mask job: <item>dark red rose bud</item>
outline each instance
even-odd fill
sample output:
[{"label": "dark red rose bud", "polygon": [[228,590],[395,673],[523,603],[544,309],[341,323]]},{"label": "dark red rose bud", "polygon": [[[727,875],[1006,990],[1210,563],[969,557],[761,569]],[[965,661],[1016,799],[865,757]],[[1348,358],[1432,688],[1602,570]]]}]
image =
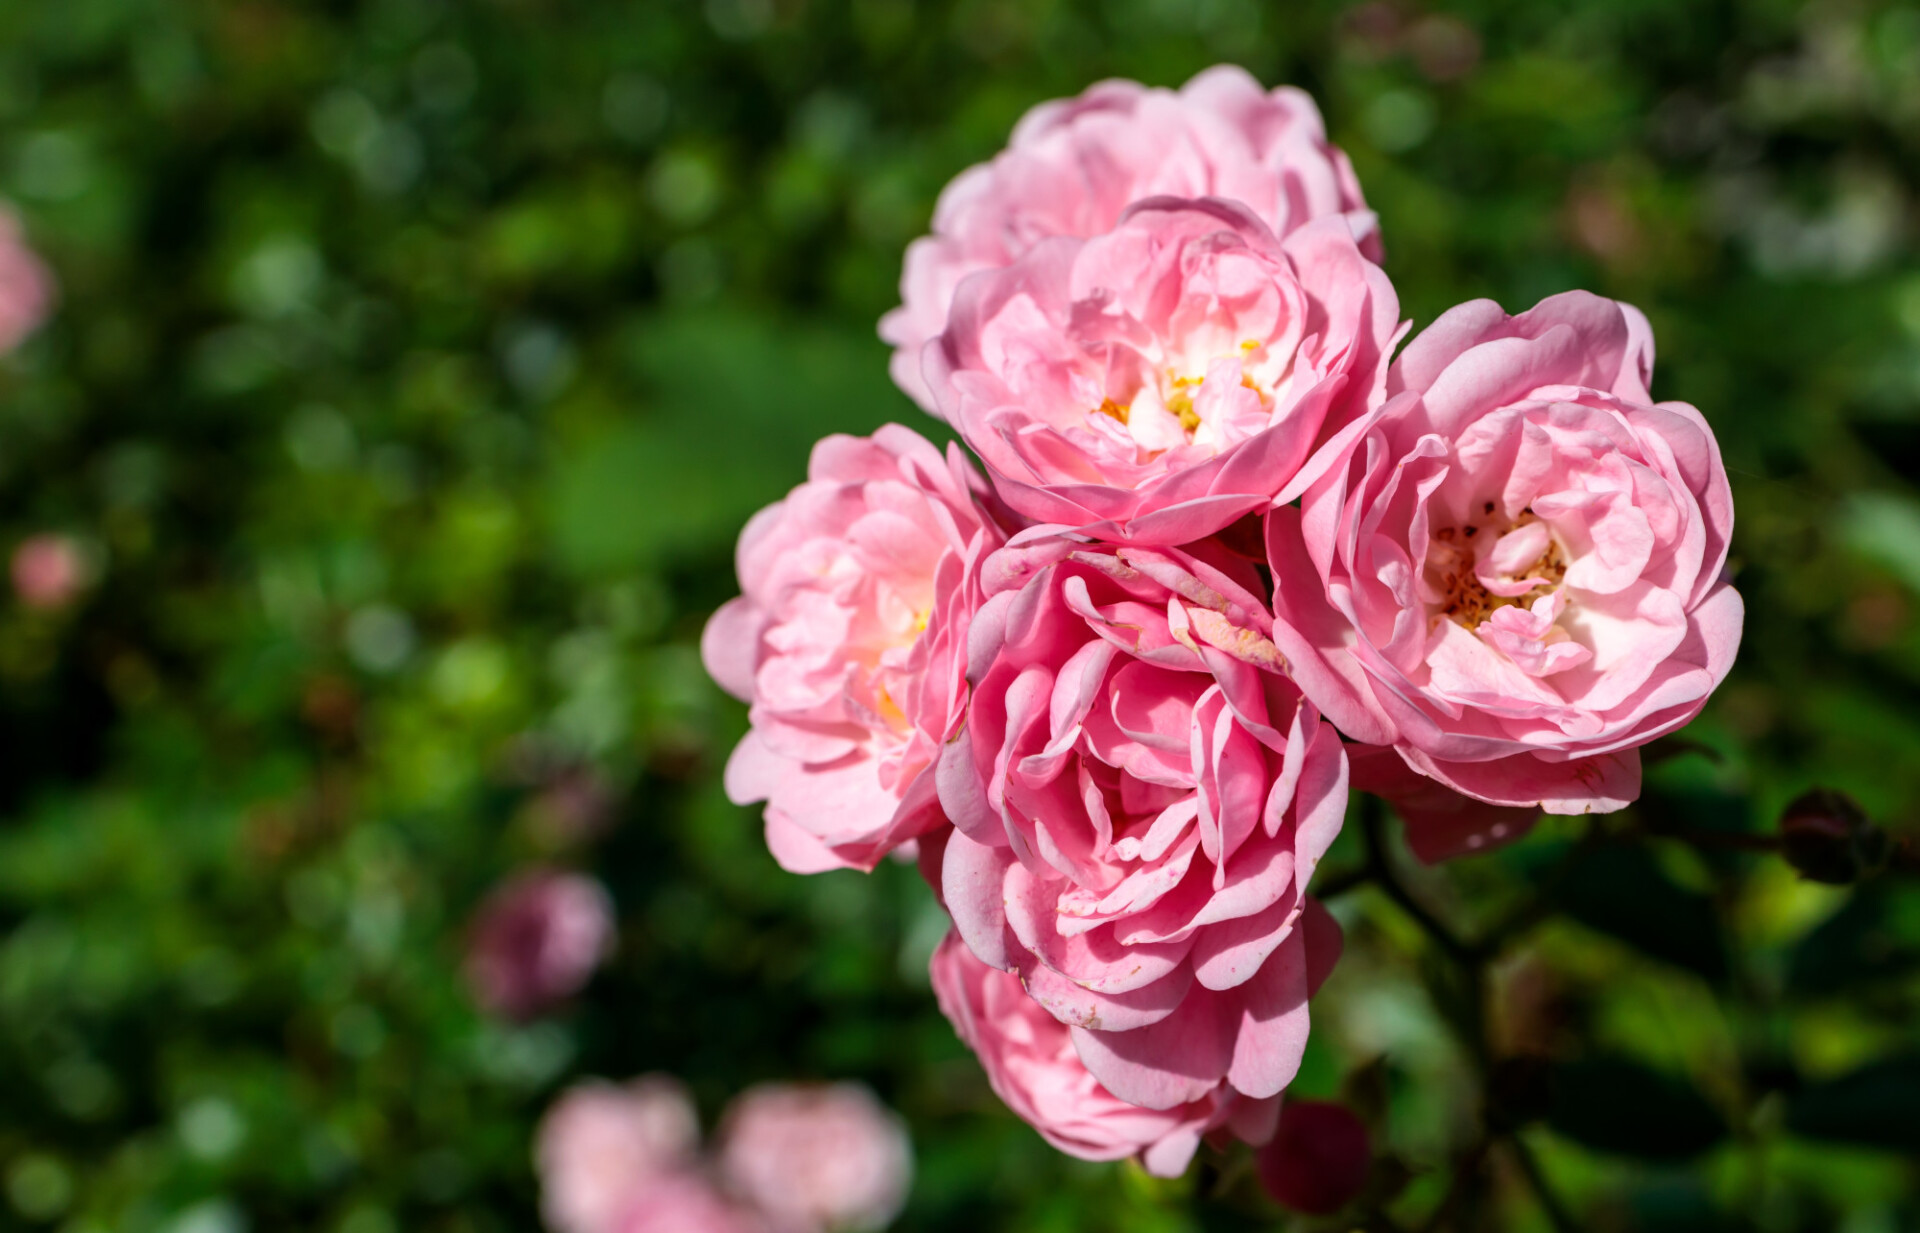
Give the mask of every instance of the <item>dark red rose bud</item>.
[{"label": "dark red rose bud", "polygon": [[579,874],[537,870],[519,875],[493,891],[477,910],[471,929],[464,971],[474,999],[488,1012],[526,1021],[549,1010],[581,989],[612,946],[615,924],[611,900],[597,881]]},{"label": "dark red rose bud", "polygon": [[1292,1210],[1315,1215],[1336,1212],[1357,1197],[1366,1185],[1372,1162],[1369,1132],[1363,1122],[1346,1107],[1328,1102],[1299,1101],[1284,1104],[1273,1139],[1257,1154],[1257,1169],[1262,1185],[1273,1198]]},{"label": "dark red rose bud", "polygon": [[1848,884],[1880,868],[1887,859],[1889,847],[1887,835],[1871,822],[1859,805],[1846,794],[1819,787],[1801,795],[1787,806],[1780,819],[1781,855],[1806,879],[1833,884]]}]

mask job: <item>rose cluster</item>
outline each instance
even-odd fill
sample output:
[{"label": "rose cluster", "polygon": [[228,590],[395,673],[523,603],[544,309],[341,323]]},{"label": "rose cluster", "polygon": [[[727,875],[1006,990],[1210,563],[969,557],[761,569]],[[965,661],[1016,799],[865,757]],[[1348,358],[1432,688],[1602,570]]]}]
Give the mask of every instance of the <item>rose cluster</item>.
[{"label": "rose cluster", "polygon": [[728,762],[726,787],[737,802],[764,801],[768,845],[788,869],[864,868],[910,843],[954,925],[932,962],[939,1002],[1006,1102],[1061,1150],[1095,1160],[1137,1155],[1154,1173],[1180,1174],[1206,1135],[1270,1140],[1308,1035],[1308,1000],[1339,958],[1341,930],[1307,888],[1357,789],[1392,801],[1419,856],[1435,860],[1519,836],[1538,814],[1614,811],[1637,796],[1639,746],[1690,721],[1726,673],[1739,643],[1742,603],[1725,575],[1732,506],[1714,435],[1694,407],[1651,399],[1651,327],[1634,307],[1572,291],[1513,316],[1486,300],[1454,307],[1410,340],[1357,179],[1306,96],[1222,66],[1172,91],[1113,81],[1029,113],[1002,154],[954,180],[906,260],[902,306],[881,322],[899,385],[961,440],[941,450],[903,426],[819,443],[805,483],[751,521],[738,547],[742,595],[713,617],[702,646],[712,675],[750,705],[751,730]]}]

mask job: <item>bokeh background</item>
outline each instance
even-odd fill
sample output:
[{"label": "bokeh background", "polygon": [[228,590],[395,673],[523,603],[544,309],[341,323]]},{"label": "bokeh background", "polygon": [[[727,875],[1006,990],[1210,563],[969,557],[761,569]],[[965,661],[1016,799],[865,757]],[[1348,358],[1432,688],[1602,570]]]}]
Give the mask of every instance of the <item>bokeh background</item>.
[{"label": "bokeh background", "polygon": [[[703,676],[695,647],[704,616],[732,593],[730,542],[748,514],[798,481],[818,435],[923,419],[889,384],[873,326],[944,182],[997,149],[1024,108],[1114,74],[1170,86],[1222,59],[1314,92],[1382,219],[1390,272],[1416,325],[1474,295],[1517,308],[1572,286],[1630,299],[1650,313],[1661,347],[1655,394],[1699,404],[1721,437],[1740,511],[1733,562],[1750,614],[1741,662],[1709,710],[1651,772],[1644,805],[1592,829],[1555,825],[1498,854],[1404,876],[1433,912],[1473,935],[1545,883],[1554,912],[1516,932],[1484,973],[1494,1054],[1539,1060],[1552,1084],[1492,1099],[1445,956],[1374,888],[1337,898],[1350,948],[1321,1002],[1301,1092],[1346,1100],[1374,1122],[1384,1227],[1543,1228],[1888,1232],[1920,1228],[1920,882],[1891,873],[1838,888],[1804,881],[1764,845],[1785,802],[1814,784],[1848,791],[1897,838],[1920,824],[1920,9],[1873,0],[1259,3],[1254,0],[28,0],[0,5],[0,185],[62,284],[56,318],[0,369],[0,550],[47,532],[79,545],[91,582],[64,606],[0,603],[0,1229],[196,1233],[535,1230],[529,1139],[541,1108],[573,1078],[667,1070],[687,1079],[708,1117],[752,1081],[863,1079],[910,1120],[920,1171],[901,1228],[1174,1231],[1284,1227],[1231,1160],[1172,1184],[1060,1157],[1002,1109],[933,1006],[923,970],[942,920],[910,867],[802,878],[781,873],[717,776],[745,715]],[[477,1011],[459,972],[472,910],[503,877],[538,863],[591,870],[618,905],[618,953],[569,1007],[518,1025]],[[1490,1108],[1526,1147],[1477,1153]],[[1522,1178],[1524,1154],[1565,1209],[1553,1217]]]}]

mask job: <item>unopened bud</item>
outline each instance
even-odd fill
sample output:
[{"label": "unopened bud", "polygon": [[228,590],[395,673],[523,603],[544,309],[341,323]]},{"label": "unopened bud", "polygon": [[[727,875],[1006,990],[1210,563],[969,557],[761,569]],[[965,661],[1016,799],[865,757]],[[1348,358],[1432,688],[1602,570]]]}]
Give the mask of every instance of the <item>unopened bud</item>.
[{"label": "unopened bud", "polygon": [[1782,856],[1806,879],[1831,884],[1848,884],[1883,867],[1890,849],[1887,834],[1871,822],[1859,805],[1845,793],[1818,787],[1793,800],[1783,811],[1780,822]]},{"label": "unopened bud", "polygon": [[1331,1214],[1353,1201],[1366,1186],[1373,1161],[1368,1129],[1355,1114],[1343,1106],[1327,1102],[1300,1101],[1284,1103],[1273,1139],[1261,1149],[1256,1162],[1260,1181],[1269,1194],[1286,1207],[1307,1214]]}]

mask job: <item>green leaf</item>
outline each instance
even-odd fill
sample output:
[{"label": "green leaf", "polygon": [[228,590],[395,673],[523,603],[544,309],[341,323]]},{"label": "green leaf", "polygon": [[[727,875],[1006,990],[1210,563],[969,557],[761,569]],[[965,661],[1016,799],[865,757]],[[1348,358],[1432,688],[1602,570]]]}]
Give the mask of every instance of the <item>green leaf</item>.
[{"label": "green leaf", "polygon": [[1707,897],[1678,886],[1663,873],[1651,853],[1642,847],[1620,845],[1599,848],[1581,859],[1569,873],[1560,890],[1559,899],[1567,913],[1589,927],[1615,937],[1654,958],[1691,970],[1710,980],[1718,981],[1727,974],[1726,949],[1721,927],[1712,902]]},{"label": "green leaf", "polygon": [[1593,1150],[1657,1161],[1684,1161],[1706,1152],[1727,1137],[1727,1125],[1718,1110],[1690,1086],[1623,1057],[1600,1057],[1558,1064],[1552,1074],[1552,1100],[1549,1123],[1555,1131]]},{"label": "green leaf", "polygon": [[1794,993],[1809,996],[1829,996],[1867,984],[1906,978],[1920,968],[1920,913],[1908,908],[1900,895],[1883,882],[1859,887],[1839,911],[1806,935],[1793,950],[1788,966],[1788,985]]},{"label": "green leaf", "polygon": [[547,482],[550,525],[560,557],[576,574],[603,574],[695,554],[724,552],[754,511],[783,497],[805,477],[809,454],[817,439],[832,433],[865,433],[893,418],[937,438],[939,427],[894,390],[887,377],[885,349],[866,334],[739,312],[661,315],[638,326],[632,357],[638,374],[652,390],[650,413],[577,444],[557,461]]},{"label": "green leaf", "polygon": [[1805,1086],[1788,1099],[1787,1124],[1794,1133],[1816,1139],[1909,1151],[1920,1149],[1920,1054],[1880,1060],[1832,1080]]}]

